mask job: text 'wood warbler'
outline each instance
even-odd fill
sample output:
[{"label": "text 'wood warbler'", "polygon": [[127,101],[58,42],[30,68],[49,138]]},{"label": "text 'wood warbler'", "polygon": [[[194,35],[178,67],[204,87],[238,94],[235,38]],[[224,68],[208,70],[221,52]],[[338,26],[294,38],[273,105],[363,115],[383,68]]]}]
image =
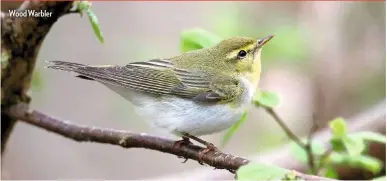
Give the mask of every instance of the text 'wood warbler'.
[{"label": "text 'wood warbler'", "polygon": [[76,77],[100,82],[126,99],[132,102],[136,107],[136,112],[145,118],[155,127],[164,129],[184,138],[176,144],[189,143],[189,137],[207,146],[203,154],[211,150],[218,150],[211,144],[196,137],[215,133],[227,129],[237,122],[247,108],[249,107],[260,78],[261,68],[261,52],[263,45],[269,41],[273,36],[268,36],[261,39],[256,39],[245,37],[234,37],[224,40],[212,47],[188,52],[171,58],[161,59],[154,59],[147,61],[130,63],[124,66],[112,65],[89,65],[60,61],[49,61],[49,68],[78,73]]}]

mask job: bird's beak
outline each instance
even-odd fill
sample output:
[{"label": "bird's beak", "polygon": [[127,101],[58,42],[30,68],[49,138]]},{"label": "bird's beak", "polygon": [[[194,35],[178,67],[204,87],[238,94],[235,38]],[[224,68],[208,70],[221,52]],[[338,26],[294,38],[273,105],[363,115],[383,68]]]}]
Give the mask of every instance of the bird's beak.
[{"label": "bird's beak", "polygon": [[261,47],[274,37],[274,35],[269,35],[271,36],[266,36],[266,37],[259,39],[258,38],[257,45],[259,47]]}]

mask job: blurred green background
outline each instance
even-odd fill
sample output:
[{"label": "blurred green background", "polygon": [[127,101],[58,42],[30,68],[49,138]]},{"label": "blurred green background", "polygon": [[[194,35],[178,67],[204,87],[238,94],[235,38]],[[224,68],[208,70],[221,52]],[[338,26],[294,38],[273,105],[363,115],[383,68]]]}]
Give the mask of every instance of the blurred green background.
[{"label": "blurred green background", "polygon": [[[261,37],[274,34],[275,38],[263,48],[263,72],[260,84],[261,89],[279,93],[281,103],[277,110],[293,131],[300,135],[305,135],[310,128],[312,115],[315,111],[320,127],[325,127],[328,121],[338,116],[350,117],[375,104],[385,100],[386,49],[385,44],[385,2],[301,2],[93,2],[93,10],[98,16],[105,39],[103,46],[98,42],[86,17],[82,18],[75,14],[61,18],[54,26],[45,41],[41,49],[31,91],[33,107],[51,115],[77,123],[140,132],[145,132],[178,139],[172,136],[151,128],[133,112],[133,105],[100,84],[75,78],[67,73],[44,69],[45,60],[62,60],[90,64],[125,64],[129,62],[147,60],[153,58],[170,57],[180,53],[180,36],[182,31],[194,28],[202,28],[225,38],[233,35],[244,36]],[[10,138],[6,156],[3,160],[3,174],[8,175],[7,179],[75,179],[79,178],[128,179],[142,179],[188,171],[201,166],[195,162],[189,161],[185,164],[174,156],[142,149],[123,149],[118,147],[96,144],[81,144],[19,122]],[[276,123],[261,109],[256,108],[250,111],[247,121],[232,138],[224,150],[236,155],[245,156],[273,149],[287,141],[286,136]],[[202,138],[219,145],[224,132]]]}]

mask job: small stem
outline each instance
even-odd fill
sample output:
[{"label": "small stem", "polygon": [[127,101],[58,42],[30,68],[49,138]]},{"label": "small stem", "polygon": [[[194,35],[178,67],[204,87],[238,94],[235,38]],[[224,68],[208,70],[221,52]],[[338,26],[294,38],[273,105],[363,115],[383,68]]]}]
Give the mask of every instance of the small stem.
[{"label": "small stem", "polygon": [[263,108],[267,111],[269,115],[271,115],[274,119],[280,126],[285,132],[290,139],[303,149],[304,149],[307,155],[308,166],[313,174],[316,174],[317,172],[316,166],[314,160],[315,159],[313,154],[312,147],[312,139],[313,133],[317,130],[318,126],[316,123],[315,115],[314,113],[313,120],[313,125],[310,132],[309,133],[307,139],[307,143],[303,143],[298,136],[296,136],[273,109],[269,107],[263,106]]},{"label": "small stem", "polygon": [[318,128],[317,119],[316,119],[317,117],[315,113],[313,113],[313,119],[312,127],[307,137],[307,142],[305,146],[305,150],[307,154],[308,165],[312,173],[313,174],[317,174],[317,169],[314,161],[315,161],[314,155],[313,153],[312,142],[313,134]]},{"label": "small stem", "polygon": [[332,150],[328,150],[324,152],[323,155],[320,156],[319,160],[319,164],[316,169],[316,175],[317,175],[321,174],[319,173],[323,167],[324,165],[324,160],[329,157],[332,152]]},{"label": "small stem", "polygon": [[307,144],[305,146],[305,150],[307,154],[307,157],[308,165],[312,174],[316,174],[316,172],[314,160],[314,156],[313,154],[311,145]]},{"label": "small stem", "polygon": [[272,108],[268,107],[262,107],[269,113],[267,114],[271,115],[274,119],[280,126],[285,132],[289,138],[302,148],[306,149],[305,148],[305,145],[290,129],[278,115]]}]

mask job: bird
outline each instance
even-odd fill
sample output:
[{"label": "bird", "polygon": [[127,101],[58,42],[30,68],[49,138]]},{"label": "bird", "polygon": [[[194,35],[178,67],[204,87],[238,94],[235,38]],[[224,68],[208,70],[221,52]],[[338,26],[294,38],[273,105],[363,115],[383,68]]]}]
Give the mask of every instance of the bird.
[{"label": "bird", "polygon": [[176,147],[182,144],[191,144],[190,139],[194,140],[206,146],[201,152],[201,156],[210,151],[221,151],[213,144],[198,138],[201,136],[213,134],[228,129],[239,120],[245,110],[249,109],[260,80],[261,68],[261,52],[264,45],[275,36],[271,35],[259,39],[248,37],[238,36],[225,39],[210,47],[191,51],[169,58],[156,58],[145,61],[134,62],[123,65],[91,65],[57,60],[49,61],[46,68],[76,73],[75,77],[100,83],[112,90],[134,105],[137,114],[153,126],[183,138],[175,142]]}]

